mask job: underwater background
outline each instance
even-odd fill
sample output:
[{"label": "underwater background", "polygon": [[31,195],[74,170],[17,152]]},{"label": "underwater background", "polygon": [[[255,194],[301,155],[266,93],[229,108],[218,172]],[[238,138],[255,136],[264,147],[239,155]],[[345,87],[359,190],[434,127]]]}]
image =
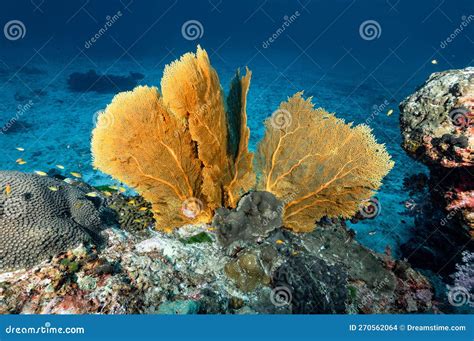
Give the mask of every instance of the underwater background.
[{"label": "underwater background", "polygon": [[[433,72],[473,66],[474,28],[470,15],[474,12],[472,0],[444,1],[366,0],[227,1],[221,0],[184,1],[92,0],[74,1],[23,0],[3,3],[0,19],[4,31],[0,39],[0,84],[2,96],[0,103],[0,170],[40,171],[79,172],[87,182],[94,184],[111,184],[111,178],[91,168],[90,135],[98,114],[118,92],[132,89],[136,84],[159,85],[164,66],[188,51],[195,51],[198,44],[206,49],[223,85],[228,85],[237,68],[248,66],[253,72],[247,108],[251,136],[250,147],[254,150],[263,133],[262,121],[271,115],[286,98],[303,89],[305,96],[312,96],[314,103],[348,122],[369,124],[379,142],[384,143],[396,163],[378,194],[380,212],[376,218],[352,224],[357,240],[374,251],[383,252],[388,244],[394,256],[398,258],[400,245],[409,240],[415,224],[410,210],[417,205],[403,185],[405,178],[418,173],[428,173],[423,165],[408,157],[401,147],[398,104]],[[467,23],[462,32],[447,40],[463,22]],[[102,73],[109,76],[89,82]]]}]

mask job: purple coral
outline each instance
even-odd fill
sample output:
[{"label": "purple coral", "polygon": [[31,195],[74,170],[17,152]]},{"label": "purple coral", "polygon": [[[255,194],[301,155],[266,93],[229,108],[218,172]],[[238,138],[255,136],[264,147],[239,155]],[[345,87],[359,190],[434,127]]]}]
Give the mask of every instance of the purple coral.
[{"label": "purple coral", "polygon": [[454,280],[454,285],[465,288],[469,292],[473,291],[474,287],[474,252],[464,251],[462,254],[462,262],[457,264],[456,265],[456,272],[452,276]]}]

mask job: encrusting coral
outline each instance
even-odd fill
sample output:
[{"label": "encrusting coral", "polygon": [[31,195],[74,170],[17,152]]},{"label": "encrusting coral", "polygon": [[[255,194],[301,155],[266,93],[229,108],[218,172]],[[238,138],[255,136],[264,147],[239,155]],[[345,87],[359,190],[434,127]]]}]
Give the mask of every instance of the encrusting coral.
[{"label": "encrusting coral", "polygon": [[[246,112],[246,100],[252,73],[247,69],[244,76],[237,72],[225,102],[217,73],[211,66],[206,51],[198,47],[196,54],[188,53],[166,67],[161,83],[161,95],[157,88],[139,86],[132,91],[118,94],[99,117],[92,138],[92,151],[95,167],[132,187],[152,204],[157,228],[168,231],[188,223],[209,222],[216,208],[223,207],[235,207],[240,197],[256,186],[256,175],[252,168],[253,154],[248,151],[249,134]],[[376,142],[369,127],[362,125],[354,127],[320,109],[314,110],[310,99],[304,100],[299,92],[280,107],[266,123],[266,134],[259,146],[258,160],[259,174],[258,188],[273,193],[284,201],[284,226],[295,231],[311,231],[314,227],[314,223],[324,216],[349,218],[356,212],[359,204],[370,197],[381,186],[381,180],[394,165],[384,147]]]},{"label": "encrusting coral", "polygon": [[286,102],[282,103],[277,111],[265,122],[266,133],[258,148],[257,160],[262,173],[258,185],[260,189],[271,192],[284,201],[284,226],[298,232],[306,232],[314,229],[314,223],[325,216],[348,218],[352,217],[362,202],[370,198],[381,185],[381,180],[394,165],[383,145],[376,143],[369,127],[365,125],[352,126],[321,109],[314,109],[310,98],[304,100],[301,93],[297,93]]},{"label": "encrusting coral", "polygon": [[[118,94],[98,119],[97,125],[93,132],[92,149],[95,167],[134,188],[146,199],[152,203],[158,229],[169,230],[187,223],[210,221],[214,209],[223,206],[235,206],[240,194],[246,193],[254,184],[252,173],[252,154],[248,152],[249,131],[246,125],[245,104],[251,75],[249,70],[243,78],[238,72],[232,84],[229,113],[225,109],[224,98],[216,71],[211,66],[206,52],[199,47],[196,54],[188,53],[166,67],[161,85],[163,95],[155,88],[139,86],[132,91]],[[230,128],[237,129],[230,134],[226,119],[237,116],[239,124]],[[228,153],[231,149],[229,135],[239,142],[233,153]]]}]

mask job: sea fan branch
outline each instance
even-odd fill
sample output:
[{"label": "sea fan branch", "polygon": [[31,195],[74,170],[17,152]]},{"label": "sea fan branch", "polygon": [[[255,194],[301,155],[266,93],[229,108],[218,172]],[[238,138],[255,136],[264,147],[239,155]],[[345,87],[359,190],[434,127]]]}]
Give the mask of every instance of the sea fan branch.
[{"label": "sea fan branch", "polygon": [[299,92],[286,102],[282,103],[276,113],[284,113],[287,125],[283,126],[274,120],[274,115],[266,121],[266,133],[258,148],[257,162],[262,172],[258,187],[271,191],[285,202],[284,219],[285,226],[296,231],[312,231],[316,222],[324,216],[348,218],[355,213],[360,202],[370,197],[381,186],[381,180],[394,165],[383,145],[377,144],[368,127],[362,126],[353,127],[321,109],[314,109],[310,99],[304,100]]}]

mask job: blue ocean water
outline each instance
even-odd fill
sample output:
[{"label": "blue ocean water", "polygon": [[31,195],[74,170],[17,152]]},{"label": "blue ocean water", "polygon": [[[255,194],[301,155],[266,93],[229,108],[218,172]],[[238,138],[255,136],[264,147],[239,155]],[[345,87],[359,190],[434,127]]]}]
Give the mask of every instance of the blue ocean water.
[{"label": "blue ocean water", "polygon": [[[2,99],[0,103],[0,169],[28,171],[47,171],[59,165],[65,166],[63,172],[81,172],[86,181],[97,184],[108,183],[110,178],[91,168],[90,136],[98,111],[103,110],[119,89],[98,93],[93,91],[73,92],[68,85],[68,78],[71,73],[93,70],[101,74],[127,76],[131,72],[144,74],[138,84],[159,85],[164,66],[186,52],[195,50],[198,43],[207,51],[226,91],[237,68],[247,66],[254,72],[248,99],[248,111],[252,150],[263,135],[263,121],[289,96],[303,89],[305,96],[312,96],[315,104],[354,124],[366,123],[371,126],[378,141],[384,143],[396,163],[377,196],[381,205],[381,213],[374,219],[351,224],[363,244],[380,252],[389,244],[396,256],[399,246],[409,238],[414,222],[406,213],[405,201],[411,199],[403,187],[403,178],[426,170],[424,166],[407,157],[400,145],[398,103],[434,72],[473,65],[474,29],[473,5],[471,0],[446,1],[372,0],[346,0],[324,1],[310,0],[238,1],[209,0],[191,1],[78,0],[72,1],[23,0],[3,4],[0,19],[4,32],[0,39],[0,86]],[[8,24],[15,25],[20,34],[7,30]]]}]

